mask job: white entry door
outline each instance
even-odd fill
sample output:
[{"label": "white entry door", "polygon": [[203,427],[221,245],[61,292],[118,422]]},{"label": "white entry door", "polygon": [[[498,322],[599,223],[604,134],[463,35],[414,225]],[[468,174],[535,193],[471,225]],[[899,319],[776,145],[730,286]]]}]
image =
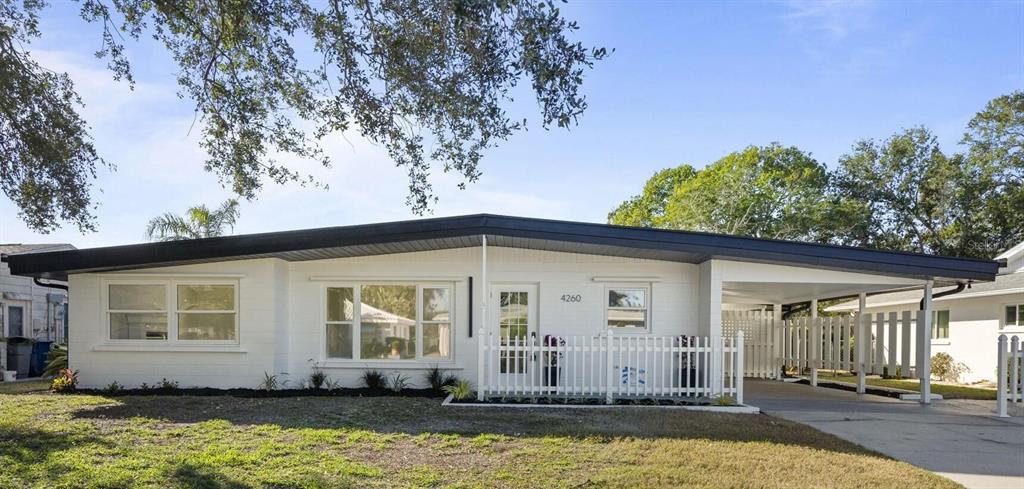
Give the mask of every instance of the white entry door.
[{"label": "white entry door", "polygon": [[[524,346],[530,342],[537,341],[537,284],[499,284],[491,286],[492,308],[491,316],[494,320],[494,330],[498,333],[500,345],[506,346],[518,344]],[[502,349],[497,362],[498,375],[502,377],[499,382],[504,385],[525,385],[529,376],[539,375],[537,359],[523,352],[514,353]]]}]

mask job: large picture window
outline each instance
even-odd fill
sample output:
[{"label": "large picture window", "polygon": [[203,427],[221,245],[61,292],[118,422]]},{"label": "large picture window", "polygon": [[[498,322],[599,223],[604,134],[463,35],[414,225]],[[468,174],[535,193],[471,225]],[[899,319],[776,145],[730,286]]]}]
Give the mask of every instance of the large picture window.
[{"label": "large picture window", "polygon": [[237,342],[237,312],[236,285],[232,283],[197,283],[168,280],[141,282],[112,282],[107,284],[106,299],[109,339],[114,341],[129,340],[195,343],[205,342],[232,343]]},{"label": "large picture window", "polygon": [[450,360],[452,356],[452,287],[448,285],[392,284],[353,284],[326,287],[325,356],[329,359],[349,359],[391,361],[412,360]]},{"label": "large picture window", "polygon": [[646,331],[648,326],[649,289],[645,287],[610,287],[606,289],[607,301],[606,315],[608,328],[625,331]]}]

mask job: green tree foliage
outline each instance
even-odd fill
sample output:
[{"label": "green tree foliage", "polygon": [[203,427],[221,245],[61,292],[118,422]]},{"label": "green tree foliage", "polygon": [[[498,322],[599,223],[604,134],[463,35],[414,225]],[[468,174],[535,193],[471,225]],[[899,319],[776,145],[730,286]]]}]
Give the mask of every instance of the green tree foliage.
[{"label": "green tree foliage", "polygon": [[614,224],[648,226],[783,239],[815,239],[818,232],[816,225],[828,207],[824,199],[829,177],[824,166],[797,148],[773,144],[765,147],[751,146],[739,152],[732,153],[699,171],[687,165],[658,172],[645,186],[644,192],[624,203],[609,215],[609,222]]},{"label": "green tree foliage", "polygon": [[658,172],[646,183],[643,193],[625,202],[609,214],[609,223],[746,235],[983,258],[992,257],[1024,239],[1024,222],[1019,213],[1024,208],[1024,91],[995,98],[969,122],[963,141],[966,153],[944,153],[933,135],[923,126],[904,130],[883,141],[859,140],[830,173],[807,154],[795,148],[776,145],[746,148],[697,171],[688,164]]},{"label": "green tree foliage", "polygon": [[81,103],[69,76],[48,71],[32,59],[22,46],[32,38],[39,36],[37,13],[44,2],[29,0],[0,0],[0,188],[20,210],[20,216],[30,228],[42,231],[54,230],[60,220],[72,221],[83,231],[96,229],[90,188],[97,166],[107,165],[97,154],[84,121],[75,110]]},{"label": "green tree foliage", "polygon": [[204,205],[190,207],[182,217],[172,213],[166,213],[149,221],[145,234],[148,239],[154,241],[168,241],[205,238],[221,236],[233,228],[239,215],[237,200],[231,199],[221,204],[219,208],[211,210]]},{"label": "green tree foliage", "polygon": [[[276,160],[274,155],[290,154],[331,165],[321,146],[324,139],[349,129],[386,148],[392,159],[408,173],[408,204],[416,214],[426,212],[436,200],[429,180],[432,164],[463,176],[462,186],[480,177],[479,163],[484,151],[525,127],[525,120],[513,120],[504,109],[514,87],[527,79],[540,108],[542,126],[569,127],[588,106],[580,91],[585,71],[608,53],[604,48],[589,48],[570,39],[578,24],[564,18],[552,0],[451,1],[447,0],[261,0],[246,1],[153,0],[82,0],[81,17],[101,27],[99,56],[106,59],[114,78],[134,83],[123,42],[149,36],[166,47],[178,65],[179,96],[194,102],[208,159],[204,165],[242,198],[253,199],[265,182],[319,184]],[[76,114],[77,97],[67,76],[49,73],[33,62],[24,46],[38,36],[38,14],[46,5],[42,0],[0,0],[0,152],[4,192],[18,205],[28,226],[44,232],[59,226],[57,217],[93,230],[90,189],[95,165],[102,162],[90,144],[85,124]]]},{"label": "green tree foliage", "polygon": [[969,123],[962,142],[968,147],[967,155],[972,171],[971,180],[975,185],[976,198],[984,204],[979,219],[973,223],[978,235],[979,253],[988,253],[987,257],[1024,239],[1024,221],[1021,217],[1021,212],[1024,208],[1024,92],[1018,91],[992,99]]},{"label": "green tree foliage", "polygon": [[859,224],[854,231],[842,237],[846,244],[890,249],[947,254],[961,254],[968,245],[964,233],[952,233],[953,228],[963,228],[969,221],[976,205],[966,194],[964,159],[962,155],[948,156],[942,152],[934,136],[924,128],[912,128],[883,141],[863,140],[855,143],[851,152],[840,159],[833,190],[847,205],[846,219]]}]

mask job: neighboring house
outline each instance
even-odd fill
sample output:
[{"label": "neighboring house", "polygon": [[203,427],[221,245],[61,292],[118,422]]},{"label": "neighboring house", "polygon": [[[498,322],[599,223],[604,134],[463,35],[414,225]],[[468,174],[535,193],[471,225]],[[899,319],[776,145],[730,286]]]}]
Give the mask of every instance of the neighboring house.
[{"label": "neighboring house", "polygon": [[[66,313],[67,301],[66,282],[58,281],[39,281],[45,285],[40,285],[30,277],[12,275],[7,262],[8,258],[17,254],[69,250],[75,249],[72,245],[62,244],[0,244],[0,328],[0,338],[13,338],[18,337],[41,341],[63,341],[67,332]],[[7,347],[0,347],[0,364],[6,365]],[[28,371],[22,372],[11,364],[10,370],[19,370],[19,376],[28,376]]]},{"label": "neighboring house", "polygon": [[[1024,241],[998,256],[995,260],[1006,260],[1006,266],[999,269],[997,276],[993,282],[973,283],[960,292],[934,298],[931,353],[948,352],[956,361],[964,363],[971,371],[961,376],[961,381],[972,382],[995,379],[996,373],[996,341],[999,334],[1011,335],[1024,333]],[[917,308],[921,295],[919,289],[871,295],[867,298],[867,313],[887,313]],[[857,301],[850,301],[827,308],[828,312],[853,312],[857,310]],[[935,295],[956,289],[951,287],[935,290]]]},{"label": "neighboring house", "polygon": [[[768,304],[778,317],[785,305],[828,297],[963,280],[992,281],[999,265],[995,262],[698,233],[488,215],[465,216],[10,256],[11,269],[19,275],[69,281],[74,332],[69,343],[71,367],[78,370],[83,387],[102,387],[114,381],[129,386],[174,379],[182,386],[256,387],[266,374],[280,375],[296,386],[317,366],[345,386],[359,386],[361,373],[368,368],[407,374],[413,384],[422,384],[422,372],[435,365],[452,371],[487,393],[522,392],[538,382],[583,393],[630,389],[638,394],[658,387],[663,395],[679,395],[694,385],[721,386],[734,367],[727,358],[732,333],[723,334],[722,311],[736,304]],[[540,339],[556,351],[537,349]]]}]

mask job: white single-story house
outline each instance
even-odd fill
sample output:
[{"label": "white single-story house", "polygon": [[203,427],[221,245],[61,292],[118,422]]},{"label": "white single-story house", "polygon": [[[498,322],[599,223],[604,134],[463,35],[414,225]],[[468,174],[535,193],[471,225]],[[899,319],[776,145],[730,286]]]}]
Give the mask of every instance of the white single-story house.
[{"label": "white single-story house", "polygon": [[[100,388],[114,381],[129,387],[168,379],[186,386],[256,387],[266,374],[283,376],[296,386],[317,366],[342,385],[358,386],[364,369],[406,373],[413,383],[422,384],[421,373],[435,364],[473,382],[480,395],[549,392],[589,395],[741,395],[734,382],[752,371],[738,352],[744,351],[761,376],[774,376],[786,355],[782,316],[785,305],[816,299],[911,287],[995,279],[997,262],[689,232],[490,215],[463,216],[10,256],[13,274],[66,281],[70,284],[70,365],[79,371],[81,386]],[[765,304],[772,314],[764,329],[731,321],[723,328],[723,310],[751,304]],[[749,341],[738,346],[741,329]]]},{"label": "white single-story house", "polygon": [[[970,370],[962,375],[960,380],[964,382],[975,382],[995,379],[997,365],[996,352],[993,348],[999,334],[1016,335],[1024,334],[1024,241],[994,258],[1002,264],[994,281],[979,283],[958,285],[935,292],[931,345],[932,353],[945,352],[951,355],[955,361],[964,363]],[[889,313],[917,306],[921,298],[920,290],[908,290],[867,296],[866,311],[870,313]],[[832,306],[826,310],[832,312],[856,312],[858,307],[856,300]]]}]

